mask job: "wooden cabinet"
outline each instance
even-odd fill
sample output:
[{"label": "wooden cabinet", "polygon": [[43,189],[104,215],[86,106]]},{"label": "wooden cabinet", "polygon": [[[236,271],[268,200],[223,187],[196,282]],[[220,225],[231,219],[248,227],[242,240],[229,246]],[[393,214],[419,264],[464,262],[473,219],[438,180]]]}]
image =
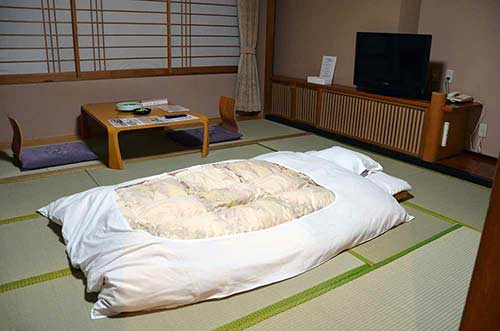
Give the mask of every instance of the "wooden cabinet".
[{"label": "wooden cabinet", "polygon": [[[272,77],[270,90],[266,95],[266,105],[265,114],[275,116],[314,127],[329,132],[416,157],[431,162],[460,153],[466,145],[469,123],[472,118],[470,113],[481,111],[482,105],[478,103],[471,103],[459,105],[446,105],[445,93],[433,93],[431,102],[385,96],[361,91],[356,88],[336,85],[326,86],[307,83],[306,81],[281,77]],[[446,147],[441,147],[443,125],[446,120],[450,125]]]}]

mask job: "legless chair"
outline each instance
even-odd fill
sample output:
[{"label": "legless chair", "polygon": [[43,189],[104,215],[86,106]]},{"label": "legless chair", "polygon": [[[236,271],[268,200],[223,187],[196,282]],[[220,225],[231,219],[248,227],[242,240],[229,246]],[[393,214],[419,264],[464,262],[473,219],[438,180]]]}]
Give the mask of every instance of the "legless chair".
[{"label": "legless chair", "polygon": [[12,117],[8,117],[11,126],[13,130],[13,137],[12,141],[11,148],[15,157],[20,164],[21,162],[23,143],[23,135],[18,122],[13,118]]},{"label": "legless chair", "polygon": [[11,146],[13,153],[19,164],[21,170],[29,170],[49,167],[53,166],[73,163],[94,160],[98,158],[83,142],[73,142],[35,147],[23,148],[23,134],[19,123],[14,118],[8,117],[13,130],[13,137]]},{"label": "legless chair", "polygon": [[222,120],[221,126],[227,129],[235,132],[239,132],[239,127],[236,120],[236,100],[230,97],[222,96],[219,102],[219,113]]},{"label": "legless chair", "polygon": [[[219,125],[213,125],[209,127],[209,143],[215,143],[239,139],[243,135],[238,132],[239,128],[236,119],[236,101],[234,98],[222,96],[219,102],[219,111],[221,122]],[[167,134],[170,138],[178,142],[183,145],[192,147],[202,145],[203,130],[199,128],[194,129],[170,131]]]}]

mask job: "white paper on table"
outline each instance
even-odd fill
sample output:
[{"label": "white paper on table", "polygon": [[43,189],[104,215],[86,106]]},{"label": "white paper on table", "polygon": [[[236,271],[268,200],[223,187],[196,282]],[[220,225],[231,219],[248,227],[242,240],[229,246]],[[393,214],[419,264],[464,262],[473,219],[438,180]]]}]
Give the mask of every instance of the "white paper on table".
[{"label": "white paper on table", "polygon": [[109,122],[115,127],[121,127],[138,126],[143,125],[140,120],[139,120],[135,118],[121,118],[117,119],[110,119]]},{"label": "white paper on table", "polygon": [[147,125],[156,124],[167,123],[198,119],[198,116],[189,115],[173,118],[167,118],[163,116],[152,116],[137,118],[126,118],[110,119],[109,122],[115,127],[126,127]]}]

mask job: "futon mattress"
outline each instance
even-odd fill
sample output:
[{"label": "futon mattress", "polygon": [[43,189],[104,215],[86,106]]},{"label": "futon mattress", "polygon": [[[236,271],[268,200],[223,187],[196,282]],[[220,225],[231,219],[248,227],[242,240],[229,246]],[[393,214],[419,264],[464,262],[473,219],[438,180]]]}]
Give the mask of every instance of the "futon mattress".
[{"label": "futon mattress", "polygon": [[[68,256],[73,266],[82,270],[87,278],[87,292],[100,292],[91,312],[91,318],[100,318],[126,312],[176,307],[205,300],[220,298],[293,277],[319,265],[343,251],[373,238],[410,218],[391,195],[364,177],[344,169],[329,161],[306,153],[277,152],[260,156],[248,162],[234,160],[206,166],[196,166],[173,173],[147,177],[116,185],[100,187],[60,199],[38,211],[61,226]],[[194,216],[180,202],[162,211],[154,206],[154,201],[173,198],[177,194],[186,199],[197,199]],[[173,181],[171,186],[154,198],[158,190],[142,189],[162,181]],[[175,214],[175,218],[160,219],[170,211]],[[272,207],[251,205],[267,201]],[[285,216],[275,217],[274,209]],[[281,173],[286,179],[272,177]],[[141,210],[141,199],[147,206]],[[207,172],[213,172],[215,176],[207,176]],[[246,209],[256,209],[248,214]]]}]

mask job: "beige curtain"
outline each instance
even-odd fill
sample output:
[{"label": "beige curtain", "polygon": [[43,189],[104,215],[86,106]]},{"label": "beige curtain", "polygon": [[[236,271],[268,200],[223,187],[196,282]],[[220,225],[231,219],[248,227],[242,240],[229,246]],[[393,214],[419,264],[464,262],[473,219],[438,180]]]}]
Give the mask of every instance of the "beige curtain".
[{"label": "beige curtain", "polygon": [[256,48],[258,33],[258,24],[259,0],[238,0],[238,12],[240,36],[240,57],[235,96],[237,100],[236,110],[240,112],[252,113],[261,112],[259,79],[258,75],[256,59]]}]

